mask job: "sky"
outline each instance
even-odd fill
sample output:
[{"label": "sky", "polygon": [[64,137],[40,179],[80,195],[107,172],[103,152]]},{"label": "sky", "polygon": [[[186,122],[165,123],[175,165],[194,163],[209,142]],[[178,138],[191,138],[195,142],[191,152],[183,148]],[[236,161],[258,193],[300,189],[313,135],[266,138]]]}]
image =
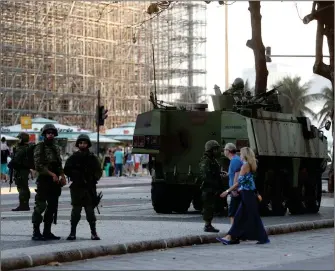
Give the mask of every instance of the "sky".
[{"label": "sky", "polygon": [[[306,25],[302,23],[302,19],[305,15],[309,14],[312,8],[312,2],[276,1],[261,1],[262,28],[262,37],[264,46],[271,46],[273,55],[315,55],[316,20]],[[254,86],[254,58],[253,51],[246,46],[246,41],[251,38],[251,32],[250,13],[248,10],[249,3],[246,1],[238,1],[228,6],[228,48],[229,86],[237,76],[245,80],[249,78],[251,85]],[[224,6],[220,6],[217,2],[213,2],[207,5],[208,11],[207,16],[207,73],[207,94],[214,94],[213,88],[215,84],[219,85],[223,91],[225,84],[225,42],[224,38],[225,34]],[[324,78],[313,74],[313,70],[314,58],[272,58],[272,63],[268,63],[269,77],[280,79],[284,75],[301,76],[303,83],[313,79],[311,93],[317,92],[325,86],[330,86],[330,82]],[[317,112],[322,108],[323,103],[314,103],[309,106]],[[324,55],[329,55],[327,43],[325,39],[324,44]],[[330,139],[331,133],[326,131],[325,135]],[[328,57],[323,61],[329,65]]]}]

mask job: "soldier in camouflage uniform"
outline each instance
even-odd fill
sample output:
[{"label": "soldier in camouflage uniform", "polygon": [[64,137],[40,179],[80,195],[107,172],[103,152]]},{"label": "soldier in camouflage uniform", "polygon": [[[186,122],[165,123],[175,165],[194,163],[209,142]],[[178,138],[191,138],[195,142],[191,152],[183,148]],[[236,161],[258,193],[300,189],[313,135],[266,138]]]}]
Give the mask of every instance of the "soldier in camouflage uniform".
[{"label": "soldier in camouflage uniform", "polygon": [[200,179],[202,183],[201,188],[202,192],[203,210],[203,219],[205,222],[204,232],[219,232],[219,230],[213,227],[211,223],[213,219],[215,210],[215,205],[216,199],[219,195],[220,190],[221,186],[221,169],[220,165],[216,159],[220,157],[221,153],[220,145],[216,140],[211,140],[205,143],[205,152],[201,159],[199,164],[200,174]]},{"label": "soldier in camouflage uniform", "polygon": [[232,86],[233,89],[240,90],[244,90],[244,82],[242,78],[236,78],[233,83]]},{"label": "soldier in camouflage uniform", "polygon": [[[57,214],[59,196],[61,195],[61,187],[67,183],[63,173],[61,157],[60,156],[60,150],[53,137],[58,136],[58,132],[53,124],[46,124],[42,130],[42,136],[44,137],[44,141],[37,144],[34,150],[34,158],[35,168],[38,173],[34,212],[32,213],[33,233],[32,240],[58,240],[61,238],[51,233],[51,225]],[[43,219],[42,215],[45,210],[44,219],[44,225],[43,236],[40,231],[40,225]]]},{"label": "soldier in camouflage uniform", "polygon": [[86,214],[86,218],[90,226],[91,232],[91,239],[94,240],[101,240],[100,239],[96,231],[96,217],[93,209],[97,206],[97,194],[96,187],[97,181],[102,177],[102,170],[101,165],[98,159],[89,149],[91,146],[91,142],[88,136],[84,134],[78,136],[75,146],[79,148],[79,150],[69,157],[66,162],[64,169],[65,174],[69,177],[72,182],[70,188],[72,209],[71,216],[71,232],[67,239],[68,240],[76,240],[76,228],[80,220],[81,216],[82,207],[84,207]]},{"label": "soldier in camouflage uniform", "polygon": [[14,155],[8,166],[15,171],[13,175],[16,186],[19,193],[19,206],[11,211],[30,211],[29,204],[30,195],[31,196],[28,183],[30,170],[31,166],[29,164],[29,159],[27,159],[27,153],[29,146],[29,134],[22,132],[17,136],[20,140],[16,147],[15,146]]}]

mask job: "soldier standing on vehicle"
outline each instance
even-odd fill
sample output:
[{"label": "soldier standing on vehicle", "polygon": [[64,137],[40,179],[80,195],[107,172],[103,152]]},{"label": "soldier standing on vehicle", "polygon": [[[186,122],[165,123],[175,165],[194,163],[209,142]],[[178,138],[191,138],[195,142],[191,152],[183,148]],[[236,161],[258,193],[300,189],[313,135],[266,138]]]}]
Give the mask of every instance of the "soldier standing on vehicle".
[{"label": "soldier standing on vehicle", "polygon": [[[36,171],[38,172],[34,211],[32,215],[33,231],[32,240],[58,240],[61,238],[51,233],[51,226],[53,221],[56,222],[58,207],[58,201],[61,194],[61,187],[65,185],[66,181],[62,167],[62,162],[60,154],[60,150],[54,139],[55,136],[58,136],[58,132],[56,128],[53,124],[46,124],[42,129],[42,136],[44,137],[44,141],[37,144],[34,150],[34,162]],[[43,219],[42,215],[45,210],[44,219],[44,225],[43,236],[40,231],[40,225]]]},{"label": "soldier standing on vehicle", "polygon": [[233,83],[232,85],[232,89],[233,91],[244,92],[244,86],[245,88],[244,82],[242,78],[236,78]]},{"label": "soldier standing on vehicle", "polygon": [[205,222],[204,232],[219,232],[219,230],[213,227],[211,223],[213,219],[215,210],[215,202],[220,192],[221,178],[221,169],[220,165],[216,159],[220,157],[221,153],[220,145],[216,140],[211,140],[205,143],[205,152],[201,159],[199,164],[200,172],[199,178],[202,183],[201,188],[202,192],[203,210],[203,219]]},{"label": "soldier standing on vehicle", "polygon": [[14,170],[14,175],[13,173],[15,183],[17,187],[19,194],[19,206],[11,211],[29,211],[30,209],[29,204],[29,200],[31,195],[28,182],[29,180],[30,169],[32,166],[31,160],[28,157],[28,149],[30,148],[29,143],[29,134],[22,132],[16,137],[19,138],[19,142],[15,148],[14,155],[8,166],[12,170]]},{"label": "soldier standing on vehicle", "polygon": [[82,207],[85,207],[86,217],[91,229],[91,239],[94,240],[101,240],[100,239],[96,231],[96,217],[93,209],[98,205],[100,199],[97,194],[96,187],[97,181],[102,177],[102,169],[98,159],[89,149],[91,146],[91,142],[88,136],[84,134],[80,134],[76,142],[76,146],[79,150],[69,157],[66,162],[64,169],[65,174],[69,177],[72,182],[70,188],[72,209],[71,216],[71,232],[67,239],[68,240],[76,240],[76,228],[80,220],[81,216]]}]

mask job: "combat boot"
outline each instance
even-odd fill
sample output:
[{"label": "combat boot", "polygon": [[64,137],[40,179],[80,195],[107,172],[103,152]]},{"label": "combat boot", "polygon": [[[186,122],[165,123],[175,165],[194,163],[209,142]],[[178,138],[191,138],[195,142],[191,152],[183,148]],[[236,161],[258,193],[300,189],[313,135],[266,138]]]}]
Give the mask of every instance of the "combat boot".
[{"label": "combat boot", "polygon": [[11,210],[14,211],[30,211],[30,208],[28,203],[20,203],[18,207]]},{"label": "combat boot", "polygon": [[90,223],[91,235],[91,240],[101,240],[99,236],[97,235],[96,228],[96,222],[90,222],[89,225]]},{"label": "combat boot", "polygon": [[75,240],[76,240],[76,228],[78,223],[71,223],[71,230],[70,234],[67,238],[67,240],[72,240],[70,241]]},{"label": "combat boot", "polygon": [[37,241],[45,241],[45,239],[43,235],[41,234],[40,229],[40,224],[33,224],[33,233],[32,240]]},{"label": "combat boot", "polygon": [[52,233],[51,232],[51,223],[46,223],[45,221],[44,226],[43,235],[46,240],[59,240],[62,238],[60,237],[56,236]]},{"label": "combat boot", "polygon": [[207,224],[206,226],[205,224],[204,231],[207,232],[213,232],[217,233],[220,231],[218,229],[214,228],[211,224]]}]

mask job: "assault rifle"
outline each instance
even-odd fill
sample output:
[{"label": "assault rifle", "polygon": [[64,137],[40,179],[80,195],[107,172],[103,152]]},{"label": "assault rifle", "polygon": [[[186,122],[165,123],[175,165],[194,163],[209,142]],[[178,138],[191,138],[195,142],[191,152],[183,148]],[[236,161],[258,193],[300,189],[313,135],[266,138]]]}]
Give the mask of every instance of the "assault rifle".
[{"label": "assault rifle", "polygon": [[9,170],[9,192],[11,192],[11,187],[13,183],[13,174],[14,172],[12,159],[8,164],[8,166],[7,166]]}]

